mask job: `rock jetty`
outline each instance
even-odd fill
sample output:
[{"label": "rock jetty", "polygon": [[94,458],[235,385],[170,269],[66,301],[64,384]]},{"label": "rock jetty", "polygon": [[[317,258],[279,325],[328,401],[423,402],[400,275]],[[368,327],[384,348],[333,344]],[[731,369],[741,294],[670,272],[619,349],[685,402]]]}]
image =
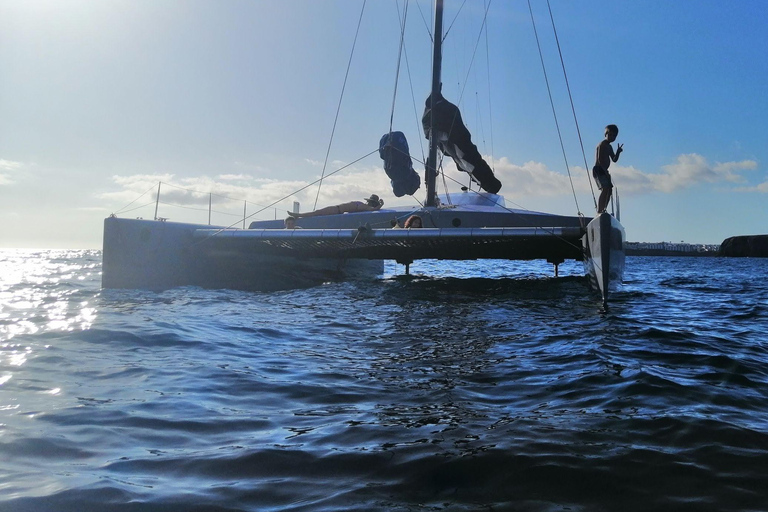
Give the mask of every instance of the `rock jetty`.
[{"label": "rock jetty", "polygon": [[720,255],[730,257],[768,257],[768,235],[752,235],[748,236],[736,236],[725,239],[720,246]]}]

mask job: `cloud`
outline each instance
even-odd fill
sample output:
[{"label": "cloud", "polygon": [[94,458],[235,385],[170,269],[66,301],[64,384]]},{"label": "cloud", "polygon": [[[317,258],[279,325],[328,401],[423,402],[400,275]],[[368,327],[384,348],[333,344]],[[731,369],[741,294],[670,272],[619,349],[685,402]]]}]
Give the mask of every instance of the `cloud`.
[{"label": "cloud", "polygon": [[0,159],[0,170],[13,171],[21,168],[24,165],[20,162],[11,161],[3,159]]},{"label": "cloud", "polygon": [[[23,163],[2,159],[0,159],[0,171],[8,171],[15,172],[23,167]],[[12,177],[11,173],[4,172],[0,174],[0,186],[7,185],[12,185],[16,183]]]},{"label": "cloud", "polygon": [[764,193],[768,193],[768,181],[759,184],[753,187],[742,187],[733,189],[738,192],[751,192]]},{"label": "cloud", "polygon": [[[328,168],[319,192],[315,180],[255,178],[247,174],[222,174],[214,177],[204,176],[180,178],[172,174],[113,176],[113,182],[120,190],[100,194],[98,198],[129,205],[116,212],[128,212],[143,206],[154,205],[158,183],[162,181],[160,199],[164,215],[178,220],[177,212],[183,209],[194,210],[189,214],[206,217],[210,202],[214,210],[241,217],[245,201],[248,215],[258,214],[257,218],[280,218],[298,200],[303,211],[353,200],[361,200],[373,193],[380,194],[389,206],[414,205],[411,197],[393,198],[390,183],[382,167],[378,165],[352,165],[343,169],[343,162],[335,162]],[[639,194],[657,192],[669,193],[701,183],[740,183],[745,181],[742,172],[757,169],[757,162],[750,160],[710,164],[700,154],[679,155],[674,163],[663,167],[659,173],[648,173],[631,166],[612,166],[611,171],[622,194]],[[571,176],[551,170],[544,163],[532,161],[516,164],[504,157],[493,161],[494,170],[503,184],[502,194],[513,203],[519,199],[572,196],[571,180],[577,194],[591,193],[591,172],[577,166],[571,169]],[[468,175],[457,170],[451,159],[443,161],[446,181],[453,192],[469,182]],[[425,190],[423,183],[415,198],[422,200]],[[768,193],[768,182],[755,188]],[[438,187],[442,192],[442,178],[438,177]]]},{"label": "cloud", "polygon": [[253,179],[251,176],[242,174],[221,174],[216,178],[225,181],[245,181]]},{"label": "cloud", "polygon": [[[97,198],[127,205],[118,212],[130,212],[137,208],[154,204],[160,181],[160,201],[163,208],[176,208],[207,211],[210,203],[217,211],[242,217],[244,201],[247,201],[247,213],[251,215],[263,210],[263,217],[283,217],[286,210],[292,209],[293,201],[300,201],[303,211],[314,208],[316,197],[318,207],[354,200],[361,200],[373,193],[382,193],[390,188],[389,180],[381,167],[349,167],[341,172],[325,178],[318,197],[318,185],[306,180],[286,180],[255,178],[245,175],[226,175],[213,178],[207,176],[184,178],[178,178],[173,174],[113,176],[113,181],[121,190],[98,194]],[[163,216],[179,219],[179,215],[172,215],[161,212]],[[409,199],[405,204],[413,203]]]},{"label": "cloud", "polygon": [[[505,156],[494,162],[493,166],[497,176],[502,183],[502,194],[507,198],[540,197],[554,197],[564,195],[572,194],[571,182],[568,176],[551,170],[543,163],[530,161],[520,165],[511,163]],[[571,170],[571,175],[576,191],[589,191],[589,185],[583,168],[576,167]],[[461,181],[467,182],[466,175],[461,176]]]},{"label": "cloud", "polygon": [[637,194],[653,192],[660,192],[669,193],[688,188],[701,183],[742,183],[747,181],[740,171],[750,171],[758,168],[757,162],[753,160],[748,160],[710,164],[705,157],[694,153],[679,155],[674,163],[662,167],[662,173],[645,173],[633,167],[614,166],[610,169],[615,182],[623,193]]}]

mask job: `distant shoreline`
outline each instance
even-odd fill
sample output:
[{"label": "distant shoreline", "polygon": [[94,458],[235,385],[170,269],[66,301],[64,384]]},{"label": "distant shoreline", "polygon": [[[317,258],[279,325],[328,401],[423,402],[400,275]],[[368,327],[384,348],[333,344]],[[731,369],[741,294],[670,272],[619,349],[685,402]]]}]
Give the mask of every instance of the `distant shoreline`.
[{"label": "distant shoreline", "polygon": [[714,257],[719,256],[720,244],[698,244],[663,242],[652,243],[644,242],[625,242],[625,251],[627,256],[675,256],[698,257]]}]

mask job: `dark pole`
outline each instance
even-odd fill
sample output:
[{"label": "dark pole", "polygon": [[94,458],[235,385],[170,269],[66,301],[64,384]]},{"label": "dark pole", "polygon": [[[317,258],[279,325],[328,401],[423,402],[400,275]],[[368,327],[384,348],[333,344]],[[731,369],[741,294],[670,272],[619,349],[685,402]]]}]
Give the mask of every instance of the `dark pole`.
[{"label": "dark pole", "polygon": [[433,207],[437,205],[436,185],[437,167],[437,155],[436,120],[434,106],[436,99],[440,93],[441,79],[442,42],[443,0],[435,0],[435,23],[433,36],[434,40],[433,59],[433,65],[430,112],[430,129],[429,152],[428,159],[425,171],[425,178],[427,194],[425,205]]}]

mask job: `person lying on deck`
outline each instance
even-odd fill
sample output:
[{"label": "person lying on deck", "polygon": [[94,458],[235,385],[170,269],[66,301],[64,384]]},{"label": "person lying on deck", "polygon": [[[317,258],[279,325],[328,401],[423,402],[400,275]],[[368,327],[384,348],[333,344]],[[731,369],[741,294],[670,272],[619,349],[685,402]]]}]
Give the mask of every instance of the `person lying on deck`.
[{"label": "person lying on deck", "polygon": [[311,212],[303,213],[299,213],[287,212],[291,217],[300,218],[305,217],[331,215],[378,210],[383,206],[384,201],[375,194],[372,194],[369,198],[364,201],[354,201],[326,207]]}]

